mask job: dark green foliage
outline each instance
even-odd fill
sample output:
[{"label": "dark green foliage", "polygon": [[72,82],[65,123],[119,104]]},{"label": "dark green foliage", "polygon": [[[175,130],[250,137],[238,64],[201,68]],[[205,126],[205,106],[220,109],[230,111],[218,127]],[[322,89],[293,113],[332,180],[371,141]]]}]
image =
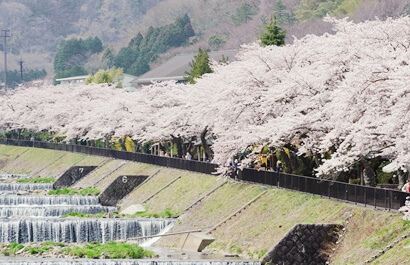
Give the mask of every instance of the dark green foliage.
[{"label": "dark green foliage", "polygon": [[252,18],[256,13],[256,12],[252,6],[247,3],[244,3],[241,7],[236,10],[236,14],[231,16],[231,19],[233,23],[235,26],[239,26],[243,24],[245,24],[249,21],[253,19]]},{"label": "dark green foliage", "polygon": [[[23,80],[24,82],[28,82],[34,80],[40,80],[46,77],[47,73],[44,69],[40,70],[34,69],[26,69],[28,70],[23,70]],[[9,88],[14,88],[18,86],[21,82],[21,76],[20,71],[15,70],[13,71],[7,71],[7,84]],[[2,70],[0,73],[0,78],[1,82],[4,82],[4,73]]]},{"label": "dark green foliage", "polygon": [[288,12],[287,9],[286,5],[283,4],[282,0],[279,0],[275,6],[275,15],[276,13],[277,21],[278,25],[287,24],[293,24],[297,21],[294,13],[292,12]]},{"label": "dark green foliage", "polygon": [[103,49],[101,40],[97,37],[93,38],[90,37],[84,40],[74,38],[62,42],[59,47],[56,54],[54,61],[54,70],[56,74],[56,78],[61,78],[79,75],[84,75],[88,73],[83,69],[83,65],[88,59],[91,54],[98,53],[102,51]]},{"label": "dark green foliage", "polygon": [[267,31],[261,35],[260,39],[263,46],[273,45],[280,46],[284,45],[285,43],[286,31],[279,27],[277,24],[276,16],[274,16],[274,19],[271,18],[270,22],[271,23],[267,26],[263,28]]},{"label": "dark green foliage", "polygon": [[77,76],[86,75],[88,74],[86,70],[85,70],[83,66],[74,66],[74,67],[67,69],[63,71],[57,73],[55,77],[56,79],[61,78],[69,77],[73,76]]},{"label": "dark green foliage", "polygon": [[177,47],[181,46],[188,41],[189,38],[195,35],[188,15],[184,15],[183,17],[177,18],[175,23],[156,28],[150,27],[144,37],[140,32],[137,36],[131,39],[127,47],[122,48],[114,59],[114,66],[123,68],[125,73],[132,74],[137,76],[141,75],[150,70],[149,63],[154,61],[158,56],[160,54],[165,52],[172,47]]},{"label": "dark green foliage", "polygon": [[297,10],[295,11],[298,21],[303,23],[309,21],[313,19],[320,19],[328,14],[333,15],[345,15],[352,14],[356,9],[360,2],[361,1],[339,0],[301,0],[299,4],[296,7]]},{"label": "dark green foliage", "polygon": [[196,83],[195,80],[196,78],[200,78],[203,74],[207,73],[211,73],[213,72],[209,64],[209,58],[207,50],[199,48],[198,53],[198,54],[194,56],[194,60],[189,64],[191,68],[192,69],[188,72],[184,72],[187,74],[186,80],[187,79],[189,83],[193,84]]},{"label": "dark green foliage", "polygon": [[208,45],[215,48],[218,48],[226,42],[224,39],[224,38],[217,34],[215,34],[211,36],[208,40]]}]

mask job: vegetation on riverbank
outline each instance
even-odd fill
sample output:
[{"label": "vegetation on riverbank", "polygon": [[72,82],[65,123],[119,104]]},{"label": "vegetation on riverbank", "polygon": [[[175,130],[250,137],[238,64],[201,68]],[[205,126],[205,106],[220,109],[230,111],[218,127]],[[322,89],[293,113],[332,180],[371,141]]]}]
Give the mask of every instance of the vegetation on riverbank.
[{"label": "vegetation on riverbank", "polygon": [[90,214],[74,212],[70,212],[70,213],[64,215],[63,218],[72,217],[90,218],[100,218],[107,217],[108,213],[106,212],[101,212],[97,214]]},{"label": "vegetation on riverbank", "polygon": [[49,242],[20,244],[16,243],[8,244],[0,244],[1,254],[4,256],[29,256],[33,255],[50,256],[56,255],[59,256],[63,256],[85,258],[93,258],[126,259],[124,258],[139,259],[145,257],[151,258],[155,256],[154,252],[146,250],[136,244],[119,243],[115,242],[110,242],[103,244],[97,242],[89,243],[70,243],[72,244],[58,242],[60,243],[48,241]]},{"label": "vegetation on riverbank", "polygon": [[62,189],[50,190],[48,193],[48,195],[95,195],[93,196],[98,195],[102,192],[98,189],[93,187],[92,188],[78,189],[68,188]]},{"label": "vegetation on riverbank", "polygon": [[19,183],[53,183],[55,180],[55,178],[50,178],[34,177],[36,178],[19,179],[18,180]]}]

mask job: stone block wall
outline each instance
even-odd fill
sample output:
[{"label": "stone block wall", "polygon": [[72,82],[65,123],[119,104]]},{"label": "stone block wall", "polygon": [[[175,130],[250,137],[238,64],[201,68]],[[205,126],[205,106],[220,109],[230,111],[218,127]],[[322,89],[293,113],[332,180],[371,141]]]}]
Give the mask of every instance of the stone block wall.
[{"label": "stone block wall", "polygon": [[342,225],[332,224],[297,224],[287,233],[283,239],[270,249],[262,259],[262,264],[296,265],[315,265],[326,264],[329,257],[328,254],[330,246],[337,241],[340,229],[342,229]]},{"label": "stone block wall", "polygon": [[67,171],[63,173],[63,175],[54,182],[54,188],[56,189],[60,189],[67,188],[71,186],[88,174],[98,166],[72,166],[74,167],[70,167]]},{"label": "stone block wall", "polygon": [[140,175],[123,175],[125,176],[120,176],[115,179],[100,195],[100,200],[102,205],[107,206],[115,206],[123,198],[127,195],[148,178],[148,176]]}]

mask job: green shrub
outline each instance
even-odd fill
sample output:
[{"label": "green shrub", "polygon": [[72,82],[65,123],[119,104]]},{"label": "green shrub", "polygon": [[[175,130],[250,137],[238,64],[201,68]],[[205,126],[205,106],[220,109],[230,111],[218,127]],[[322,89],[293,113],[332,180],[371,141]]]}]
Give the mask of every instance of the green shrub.
[{"label": "green shrub", "polygon": [[95,195],[93,196],[98,195],[102,192],[100,190],[94,187],[91,188],[79,189],[68,188],[62,189],[51,190],[47,193],[50,195]]},{"label": "green shrub", "polygon": [[20,183],[53,183],[55,180],[55,178],[47,178],[35,177],[37,178],[20,179],[17,181]]},{"label": "green shrub", "polygon": [[139,259],[143,257],[154,257],[154,252],[145,250],[136,244],[131,244],[112,242],[104,244],[94,243],[90,243],[83,247],[75,247],[70,250],[65,250],[64,252],[68,253],[72,256],[92,258],[99,255],[103,252],[107,253],[112,259],[122,259],[126,258]]}]

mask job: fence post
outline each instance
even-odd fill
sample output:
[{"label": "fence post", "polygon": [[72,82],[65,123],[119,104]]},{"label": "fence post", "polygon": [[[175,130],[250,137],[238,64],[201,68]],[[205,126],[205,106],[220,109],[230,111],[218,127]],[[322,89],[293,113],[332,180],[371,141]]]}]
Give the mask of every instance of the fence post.
[{"label": "fence post", "polygon": [[291,176],[291,181],[290,186],[291,188],[289,189],[294,190],[293,187],[293,176]]},{"label": "fence post", "polygon": [[388,207],[388,196],[387,198],[388,194],[387,189],[385,189],[385,208],[387,211]]},{"label": "fence post", "polygon": [[330,182],[328,182],[328,198],[330,199],[331,198],[330,195]]},{"label": "fence post", "polygon": [[298,191],[300,191],[300,177],[298,176],[297,178],[298,182],[297,180],[298,184]]},{"label": "fence post", "polygon": [[366,197],[367,193],[367,188],[368,187],[364,186],[364,205],[366,208],[367,200],[367,195]]},{"label": "fence post", "polygon": [[349,201],[349,199],[348,186],[346,182],[345,187],[345,197],[346,201]]},{"label": "fence post", "polygon": [[374,206],[376,209],[376,188],[374,188]]},{"label": "fence post", "polygon": [[305,192],[308,192],[307,183],[307,177],[303,178],[305,179]]},{"label": "fence post", "polygon": [[357,187],[355,184],[354,188],[355,187],[354,191],[355,199],[355,205],[357,205]]}]

